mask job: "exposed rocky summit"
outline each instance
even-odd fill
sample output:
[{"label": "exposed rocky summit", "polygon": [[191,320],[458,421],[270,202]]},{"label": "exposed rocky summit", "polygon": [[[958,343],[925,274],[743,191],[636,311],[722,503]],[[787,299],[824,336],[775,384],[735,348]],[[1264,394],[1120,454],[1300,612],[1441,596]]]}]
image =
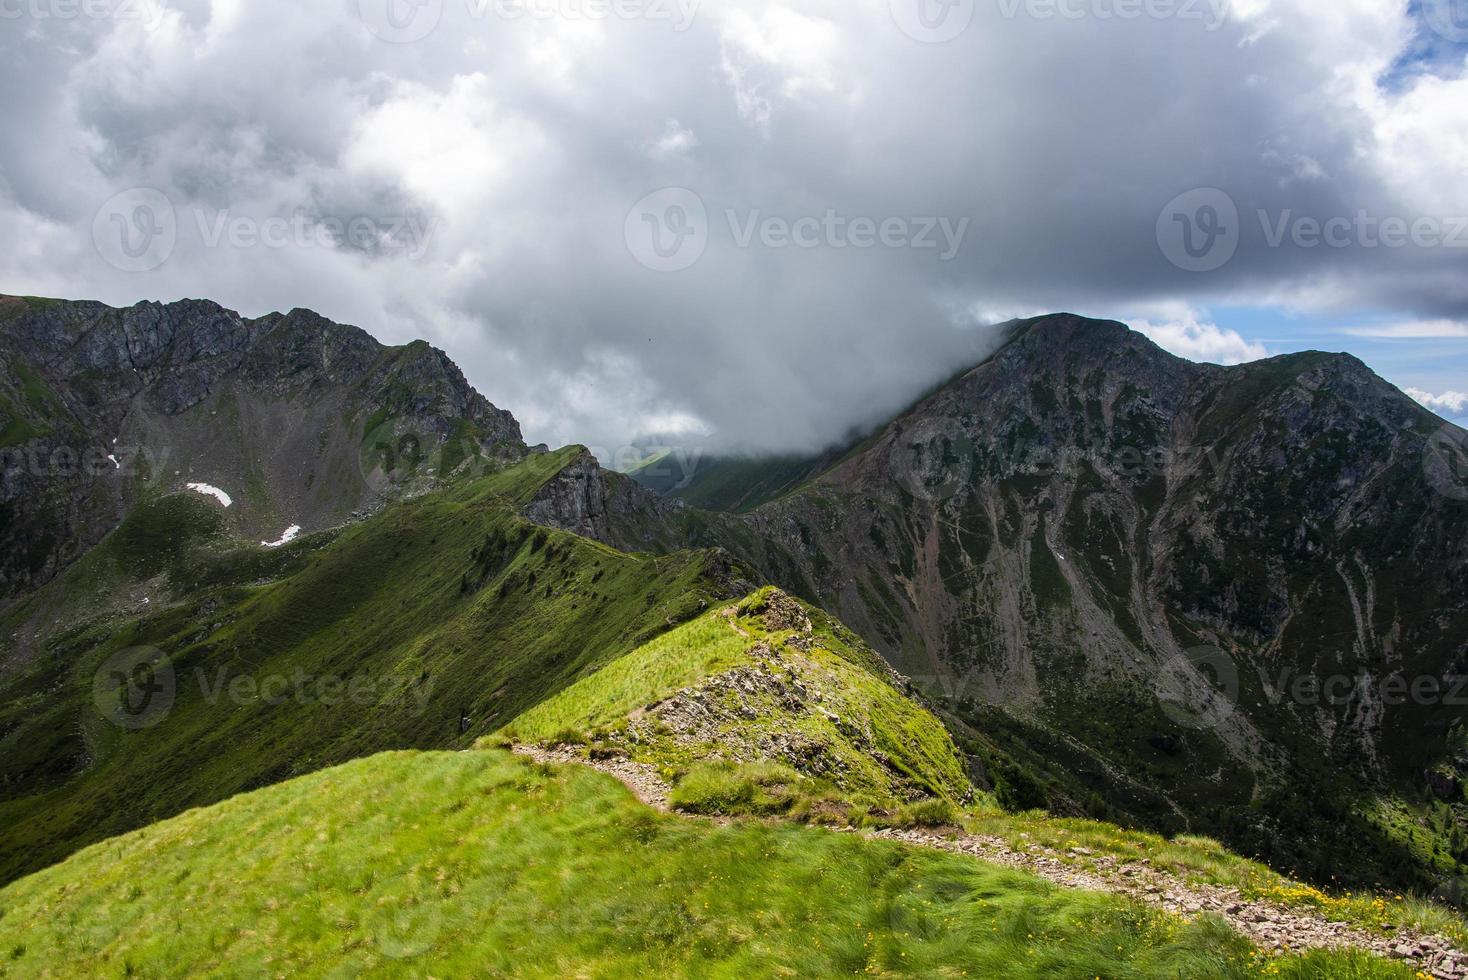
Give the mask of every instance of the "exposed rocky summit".
[{"label": "exposed rocky summit", "polygon": [[[996,355],[927,398],[796,491],[745,514],[673,513],[686,544],[724,544],[772,580],[839,615],[950,709],[1007,745],[1017,800],[1174,830],[1208,831],[1287,867],[1327,877],[1340,866],[1328,851],[1370,841],[1371,860],[1357,864],[1360,879],[1405,878],[1429,889],[1467,857],[1468,804],[1461,790],[1445,803],[1422,773],[1462,753],[1468,691],[1451,692],[1468,663],[1468,487],[1447,485],[1434,456],[1448,426],[1347,354],[1302,353],[1235,367],[1200,365],[1173,356],[1120,324],[1063,315],[1016,322]],[[1377,793],[1417,808],[1441,856],[1425,862],[1401,833],[1356,803]]]},{"label": "exposed rocky summit", "polygon": [[[1025,750],[1051,743],[1052,804],[1097,810],[1086,794],[1102,793],[1105,813],[1221,834],[1255,853],[1321,873],[1335,863],[1291,842],[1319,834],[1344,844],[1369,834],[1380,861],[1363,878],[1421,864],[1388,829],[1358,819],[1350,802],[1379,788],[1420,801],[1423,769],[1461,750],[1464,702],[1447,696],[1468,655],[1468,501],[1429,480],[1433,440],[1444,424],[1349,355],[1305,353],[1229,368],[1185,362],[1118,324],[1060,316],[1015,324],[1010,341],[994,357],[911,410],[804,490],[753,512],[747,522],[776,547],[750,560],[777,576],[794,556],[797,574],[789,581],[871,638],[894,662],[987,731],[1016,725]],[[1421,682],[1425,695],[1390,694]]]},{"label": "exposed rocky summit", "polygon": [[336,324],[304,309],[250,320],[210,302],[193,300],[116,309],[101,304],[0,297],[0,544],[0,600],[44,583],[114,528],[130,507],[146,493],[179,491],[192,482],[221,489],[230,497],[229,522],[239,534],[275,541],[291,525],[309,531],[339,523],[360,509],[373,507],[416,463],[443,463],[445,444],[462,440],[451,461],[467,455],[519,455],[525,451],[516,420],[478,394],[443,352],[421,343],[387,349],[359,328]]},{"label": "exposed rocky summit", "polygon": [[[717,495],[746,506],[808,471],[820,475],[746,513],[714,513],[658,496],[580,453],[562,453],[517,506],[525,517],[631,552],[709,548],[735,592],[755,576],[832,612],[865,637],[968,734],[1005,803],[1215,835],[1286,870],[1434,889],[1468,869],[1468,555],[1468,484],[1444,450],[1468,439],[1348,356],[1306,352],[1226,369],[1177,359],[1121,325],[1063,315],[1013,323],[999,351],[857,445],[817,462],[719,468]],[[478,395],[444,354],[421,342],[395,349],[303,310],[248,320],[208,302],[108,306],[1,297],[0,310],[0,602],[45,583],[103,537],[140,501],[195,486],[215,490],[229,532],[260,543],[337,525],[445,479],[529,454],[514,419]]]}]

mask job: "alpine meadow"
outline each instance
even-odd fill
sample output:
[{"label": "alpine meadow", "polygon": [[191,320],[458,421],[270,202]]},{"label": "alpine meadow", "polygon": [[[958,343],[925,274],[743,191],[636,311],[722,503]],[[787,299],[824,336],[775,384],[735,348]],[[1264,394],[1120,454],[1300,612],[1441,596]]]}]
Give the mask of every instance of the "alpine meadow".
[{"label": "alpine meadow", "polygon": [[305,6],[281,0],[0,1],[0,439],[0,977],[826,978],[1468,978],[1468,181],[1468,9],[1461,0],[1158,0],[624,0],[358,0]]}]

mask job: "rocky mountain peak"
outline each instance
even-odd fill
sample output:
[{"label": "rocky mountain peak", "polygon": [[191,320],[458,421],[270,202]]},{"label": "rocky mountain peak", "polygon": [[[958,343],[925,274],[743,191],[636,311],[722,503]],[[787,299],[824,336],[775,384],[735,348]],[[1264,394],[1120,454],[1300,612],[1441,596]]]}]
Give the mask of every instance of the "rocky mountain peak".
[{"label": "rocky mountain peak", "polygon": [[311,531],[340,522],[394,489],[365,448],[370,440],[410,438],[430,460],[452,438],[452,456],[516,457],[526,452],[517,420],[478,394],[446,354],[424,342],[389,349],[356,326],[341,325],[304,308],[249,319],[209,301],[145,302],[121,310],[98,303],[0,297],[0,445],[11,462],[0,475],[0,540],[29,540],[0,563],[0,593],[23,591],[43,582],[111,530],[142,493],[181,492],[191,485],[218,487],[229,497],[228,522],[240,535],[273,541],[289,526]]}]

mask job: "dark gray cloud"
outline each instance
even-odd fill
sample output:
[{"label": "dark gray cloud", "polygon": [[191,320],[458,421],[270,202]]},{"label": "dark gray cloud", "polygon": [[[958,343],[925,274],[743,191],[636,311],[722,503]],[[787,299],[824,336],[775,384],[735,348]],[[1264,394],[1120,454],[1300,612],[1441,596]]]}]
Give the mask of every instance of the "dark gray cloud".
[{"label": "dark gray cloud", "polygon": [[[1420,319],[1468,320],[1467,250],[1436,242],[1373,247],[1353,222],[1346,245],[1311,245],[1296,218],[1438,219],[1446,236],[1455,214],[1468,215],[1468,94],[1459,47],[1441,42],[1435,63],[1392,75],[1423,42],[1405,1],[1238,0],[1227,11],[1200,0],[1018,0],[942,7],[960,20],[913,19],[919,0],[624,1],[617,6],[586,0],[430,0],[425,7],[379,0],[303,5],[280,0],[111,0],[139,16],[36,18],[62,0],[26,0],[0,36],[7,125],[0,129],[0,289],[125,301],[203,294],[249,313],[306,305],[396,342],[423,335],[449,350],[490,398],[518,413],[532,438],[613,448],[647,432],[673,432],[715,447],[814,448],[881,418],[988,348],[991,319],[1052,309],[1145,316],[1186,351],[1248,350],[1238,338],[1203,336],[1195,312],[1212,304],[1268,303],[1309,310],[1389,310]],[[113,242],[94,243],[94,218],[120,191],[155,187],[173,203],[176,241],[157,267],[125,272]],[[1195,188],[1219,188],[1239,216],[1219,239],[1232,258],[1209,272],[1185,272],[1158,243],[1164,204]]]}]

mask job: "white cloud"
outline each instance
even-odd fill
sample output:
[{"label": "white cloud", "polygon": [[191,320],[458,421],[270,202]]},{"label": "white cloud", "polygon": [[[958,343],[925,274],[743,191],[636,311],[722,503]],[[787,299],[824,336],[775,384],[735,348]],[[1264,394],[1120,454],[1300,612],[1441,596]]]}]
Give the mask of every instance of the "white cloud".
[{"label": "white cloud", "polygon": [[1440,319],[1434,320],[1350,328],[1344,331],[1349,335],[1372,338],[1405,339],[1433,339],[1468,338],[1468,323]]},{"label": "white cloud", "polygon": [[1136,320],[1131,324],[1133,328],[1173,354],[1195,361],[1231,365],[1270,357],[1270,353],[1263,345],[1248,341],[1236,331],[1198,320],[1194,314],[1188,314],[1186,318],[1169,322],[1155,323],[1145,320]]},{"label": "white cloud", "polygon": [[722,67],[731,87],[742,118],[760,127],[766,127],[781,103],[832,94],[838,88],[835,59],[841,47],[840,31],[832,21],[799,13],[780,4],[771,4],[758,13],[732,5],[721,9]]},{"label": "white cloud", "polygon": [[[1468,334],[1460,249],[1270,249],[1258,243],[1257,209],[1323,219],[1367,210],[1376,217],[1468,214],[1468,72],[1446,64],[1395,87],[1381,81],[1411,44],[1415,22],[1400,0],[1236,0],[1224,26],[1150,16],[1126,22],[1003,16],[997,6],[978,3],[972,27],[948,45],[921,45],[896,28],[888,0],[719,0],[688,24],[615,18],[593,23],[468,16],[469,4],[445,3],[439,28],[418,44],[384,44],[362,26],[352,2],[173,0],[156,31],[120,21],[39,19],[0,33],[0,83],[7,94],[0,156],[0,290],[129,302],[205,295],[251,315],[303,305],[397,343],[420,335],[447,349],[486,396],[517,413],[532,441],[618,445],[646,432],[679,429],[757,448],[801,449],[839,440],[985,352],[973,311],[1144,311],[1138,326],[1179,355],[1228,363],[1267,355],[1266,349],[1196,312],[1225,302],[1332,311],[1399,310],[1401,321],[1357,336],[1460,338]],[[847,216],[970,219],[963,250],[951,263],[915,250],[737,248],[717,230],[727,209],[791,220],[835,210]],[[392,218],[422,211],[433,243],[419,258],[360,249],[205,247],[191,209],[261,220],[279,215]],[[1183,274],[1165,260],[1154,237],[1160,208],[1182,190],[1221,186],[1236,200],[1247,233],[1234,260],[1214,274]],[[181,209],[178,248],[156,273],[125,274],[104,263],[90,239],[95,210],[122,189],[158,187]],[[695,189],[713,221],[708,252],[686,273],[657,275],[636,264],[623,237],[629,207],[667,185]],[[1430,374],[1392,372],[1428,389],[1459,388],[1448,364]]]},{"label": "white cloud", "polygon": [[1411,387],[1404,389],[1405,393],[1424,406],[1446,418],[1452,419],[1468,416],[1468,393],[1453,391],[1436,394],[1416,388]]},{"label": "white cloud", "polygon": [[698,146],[698,140],[692,131],[680,125],[676,119],[670,119],[662,135],[649,145],[648,152],[654,159],[663,160],[684,156]]},{"label": "white cloud", "polygon": [[538,164],[537,158],[550,152],[534,125],[500,109],[490,79],[481,72],[454,77],[442,92],[415,83],[398,83],[386,100],[359,118],[344,146],[341,163],[346,173],[366,183],[377,182],[399,187],[446,218],[480,213],[502,195],[514,193],[523,171]]}]

